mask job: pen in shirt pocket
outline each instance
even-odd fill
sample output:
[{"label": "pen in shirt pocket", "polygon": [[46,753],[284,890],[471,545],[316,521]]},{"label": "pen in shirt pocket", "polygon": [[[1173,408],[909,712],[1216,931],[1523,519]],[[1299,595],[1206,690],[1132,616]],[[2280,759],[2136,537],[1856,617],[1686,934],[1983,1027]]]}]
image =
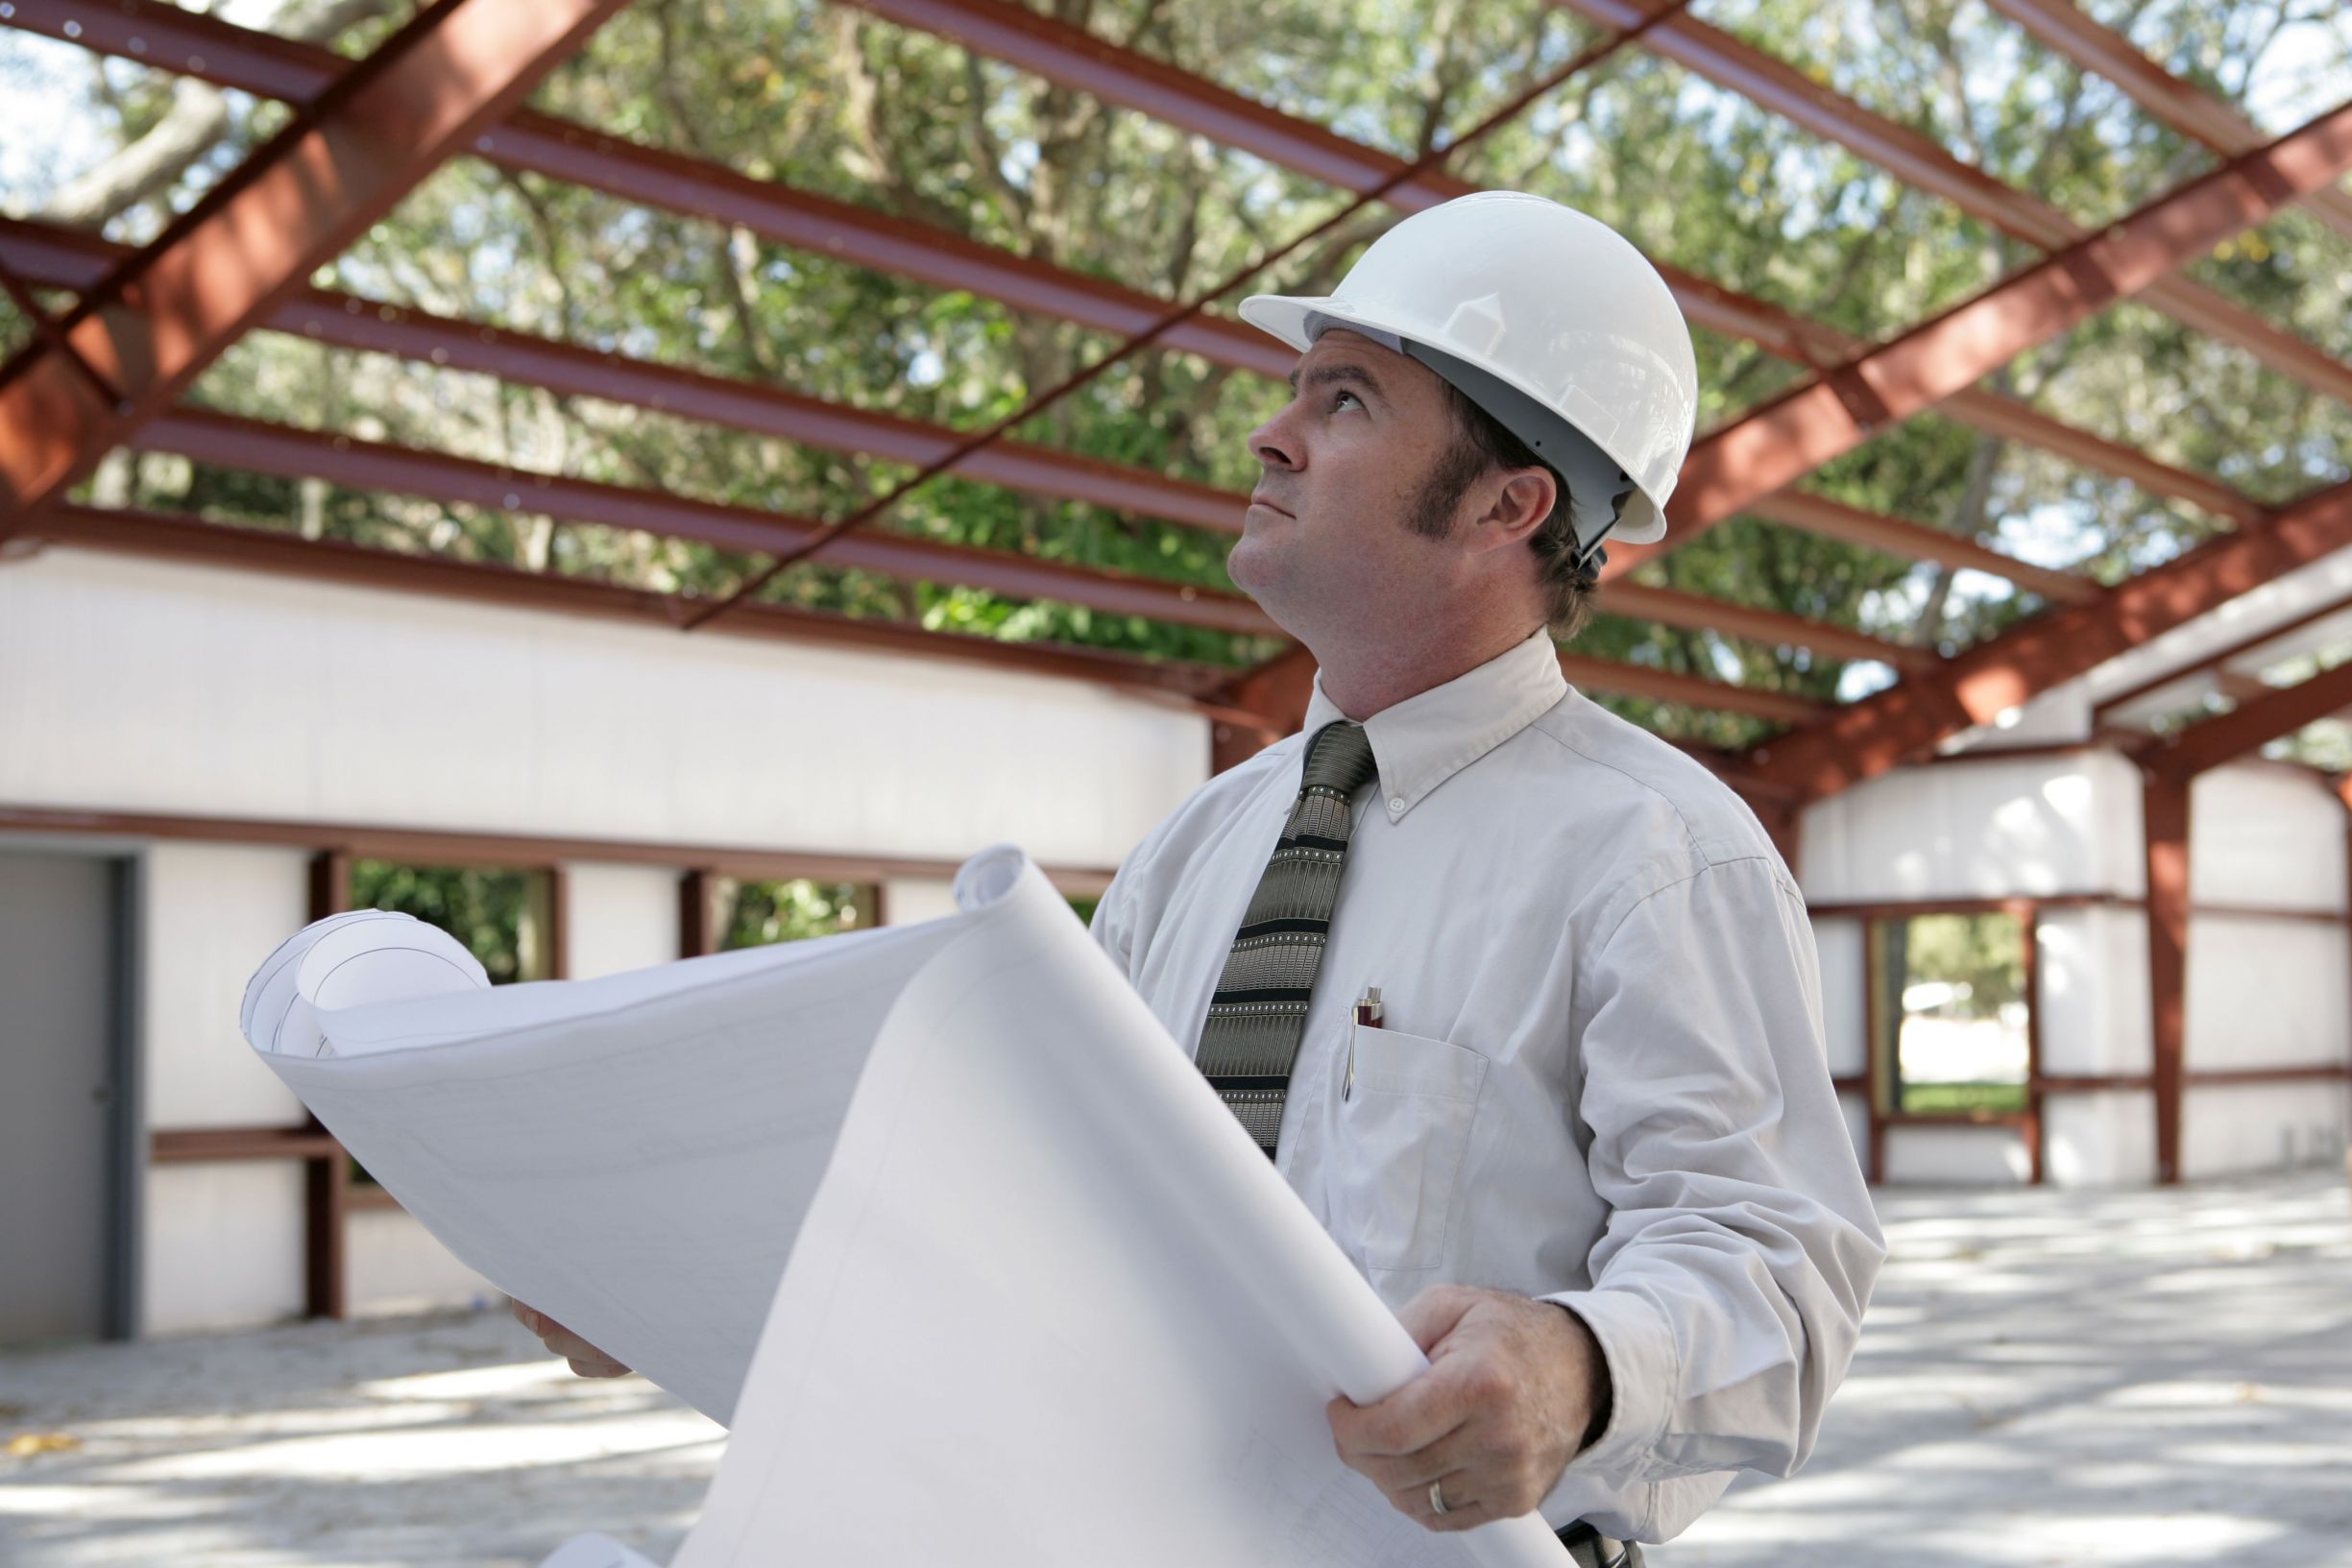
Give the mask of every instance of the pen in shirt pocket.
[{"label": "pen in shirt pocket", "polygon": [[[1384,1011],[1379,987],[1369,985],[1354,1006],[1354,1024],[1360,1027],[1378,1027],[1382,1025]],[[1351,1029],[1343,1091],[1343,1100],[1351,1098],[1354,1074],[1354,1035]]]}]

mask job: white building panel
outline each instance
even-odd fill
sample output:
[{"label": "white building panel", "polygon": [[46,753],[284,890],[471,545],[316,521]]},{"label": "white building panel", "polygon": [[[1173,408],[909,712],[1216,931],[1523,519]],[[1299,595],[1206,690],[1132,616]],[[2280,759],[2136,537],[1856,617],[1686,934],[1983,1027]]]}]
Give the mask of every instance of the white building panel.
[{"label": "white building panel", "polygon": [[2343,802],[2314,772],[2254,761],[2221,768],[2198,777],[2192,786],[2191,873],[2193,901],[2199,904],[2341,912],[2346,909],[2346,813]]},{"label": "white building panel", "polygon": [[2151,1184],[2156,1174],[2153,1095],[2146,1091],[2117,1091],[2087,1094],[2056,1094],[2046,1098],[2044,1113],[2045,1177],[2050,1184],[2065,1187]]},{"label": "white building panel", "polygon": [[292,1159],[175,1164],[151,1168],[146,1179],[141,1287],[142,1333],[155,1335],[253,1326],[300,1316],[306,1306],[303,1250],[304,1167]]},{"label": "white building panel", "polygon": [[951,881],[911,879],[890,879],[883,884],[884,917],[887,925],[913,925],[958,913]]},{"label": "white building panel", "polygon": [[2069,752],[1927,765],[1895,770],[1809,808],[1804,814],[1801,883],[1809,902],[1821,903],[1981,898],[2012,895],[2096,892],[2137,893],[2142,882],[2138,775],[2117,756],[2098,752]]},{"label": "white building panel", "polygon": [[2352,940],[2340,924],[2274,917],[2194,915],[2190,922],[2184,1059],[2188,1071],[2341,1063],[2352,1060],[2352,966],[2346,962]]},{"label": "white building panel", "polygon": [[2046,909],[2041,916],[2039,997],[2042,1063],[2045,1073],[2053,1076],[2146,1073],[2152,1067],[2145,915],[2134,907],[2094,906]]},{"label": "white building panel", "polygon": [[679,923],[682,870],[670,867],[571,862],[565,866],[566,903],[565,916],[570,977],[585,979],[654,966],[681,957]]},{"label": "white building panel", "polygon": [[502,1306],[506,1297],[486,1280],[457,1260],[410,1215],[398,1208],[368,1208],[352,1211],[347,1221],[347,1310],[353,1315],[416,1312],[454,1306]]},{"label": "white building panel", "polygon": [[2022,1134],[2012,1128],[1910,1124],[1887,1127],[1884,1136],[1886,1170],[1876,1178],[1884,1183],[1910,1185],[1992,1186],[2026,1184],[2030,1174],[2030,1157]]},{"label": "white building panel", "polygon": [[1195,713],[1083,683],[900,656],[706,635],[56,548],[0,570],[0,732],[17,742],[0,751],[0,800],[24,805],[337,822],[556,836],[849,851],[951,858],[1009,839],[1047,862],[1111,866],[1207,773],[1208,721]]},{"label": "white building panel", "polygon": [[1832,1077],[1858,1076],[1867,1070],[1865,922],[1857,918],[1825,917],[1812,921],[1819,962],[1824,1023],[1830,1069]]},{"label": "white building panel", "polygon": [[238,1032],[244,981],[274,949],[307,922],[307,855],[285,849],[168,841],[152,844],[144,854],[141,1010],[145,1051],[145,1120],[151,1129],[302,1124],[307,1116],[298,1099],[266,1066]]},{"label": "white building panel", "polygon": [[2190,1181],[2313,1164],[2335,1165],[2342,1159],[2347,1132],[2347,1088],[2341,1081],[2192,1088],[2184,1096],[2181,1158],[2183,1178]]}]

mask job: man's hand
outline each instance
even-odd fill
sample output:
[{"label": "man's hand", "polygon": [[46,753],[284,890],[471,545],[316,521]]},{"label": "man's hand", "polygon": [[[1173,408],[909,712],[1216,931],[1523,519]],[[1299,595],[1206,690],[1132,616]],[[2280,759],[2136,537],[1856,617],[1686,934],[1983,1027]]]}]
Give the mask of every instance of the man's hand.
[{"label": "man's hand", "polygon": [[515,1299],[510,1305],[513,1315],[522,1325],[540,1338],[550,1352],[567,1360],[571,1370],[579,1376],[593,1378],[613,1378],[626,1375],[633,1370],[615,1360],[552,1319]]},{"label": "man's hand", "polygon": [[[1375,1406],[1358,1407],[1344,1397],[1331,1402],[1328,1412],[1340,1458],[1371,1480],[1398,1509],[1435,1531],[1458,1531],[1533,1511],[1557,1482],[1611,1399],[1607,1367],[1597,1341],[1580,1317],[1555,1304],[1496,1291],[1440,1286],[1421,1292],[1400,1315],[1432,1363],[1430,1370]],[[1447,1511],[1437,1515],[1430,1499],[1431,1483],[1440,1483]]]}]

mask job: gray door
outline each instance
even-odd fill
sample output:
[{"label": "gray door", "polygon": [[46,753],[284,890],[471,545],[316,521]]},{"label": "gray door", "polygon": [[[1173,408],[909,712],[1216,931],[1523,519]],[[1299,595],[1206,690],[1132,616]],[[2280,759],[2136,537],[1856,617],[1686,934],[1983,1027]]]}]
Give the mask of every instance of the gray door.
[{"label": "gray door", "polygon": [[59,854],[0,852],[0,1344],[101,1337],[108,1329],[114,1170],[115,976],[114,868],[107,859]]}]

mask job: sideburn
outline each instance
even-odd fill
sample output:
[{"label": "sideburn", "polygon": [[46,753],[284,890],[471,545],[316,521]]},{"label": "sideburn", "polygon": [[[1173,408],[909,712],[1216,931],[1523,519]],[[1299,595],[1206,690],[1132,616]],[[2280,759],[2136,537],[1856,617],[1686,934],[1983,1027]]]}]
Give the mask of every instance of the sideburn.
[{"label": "sideburn", "polygon": [[1406,507],[1405,525],[1409,533],[1433,542],[1444,542],[1453,533],[1456,513],[1469,487],[1491,467],[1490,456],[1472,440],[1459,438],[1444,448],[1417,486]]}]

